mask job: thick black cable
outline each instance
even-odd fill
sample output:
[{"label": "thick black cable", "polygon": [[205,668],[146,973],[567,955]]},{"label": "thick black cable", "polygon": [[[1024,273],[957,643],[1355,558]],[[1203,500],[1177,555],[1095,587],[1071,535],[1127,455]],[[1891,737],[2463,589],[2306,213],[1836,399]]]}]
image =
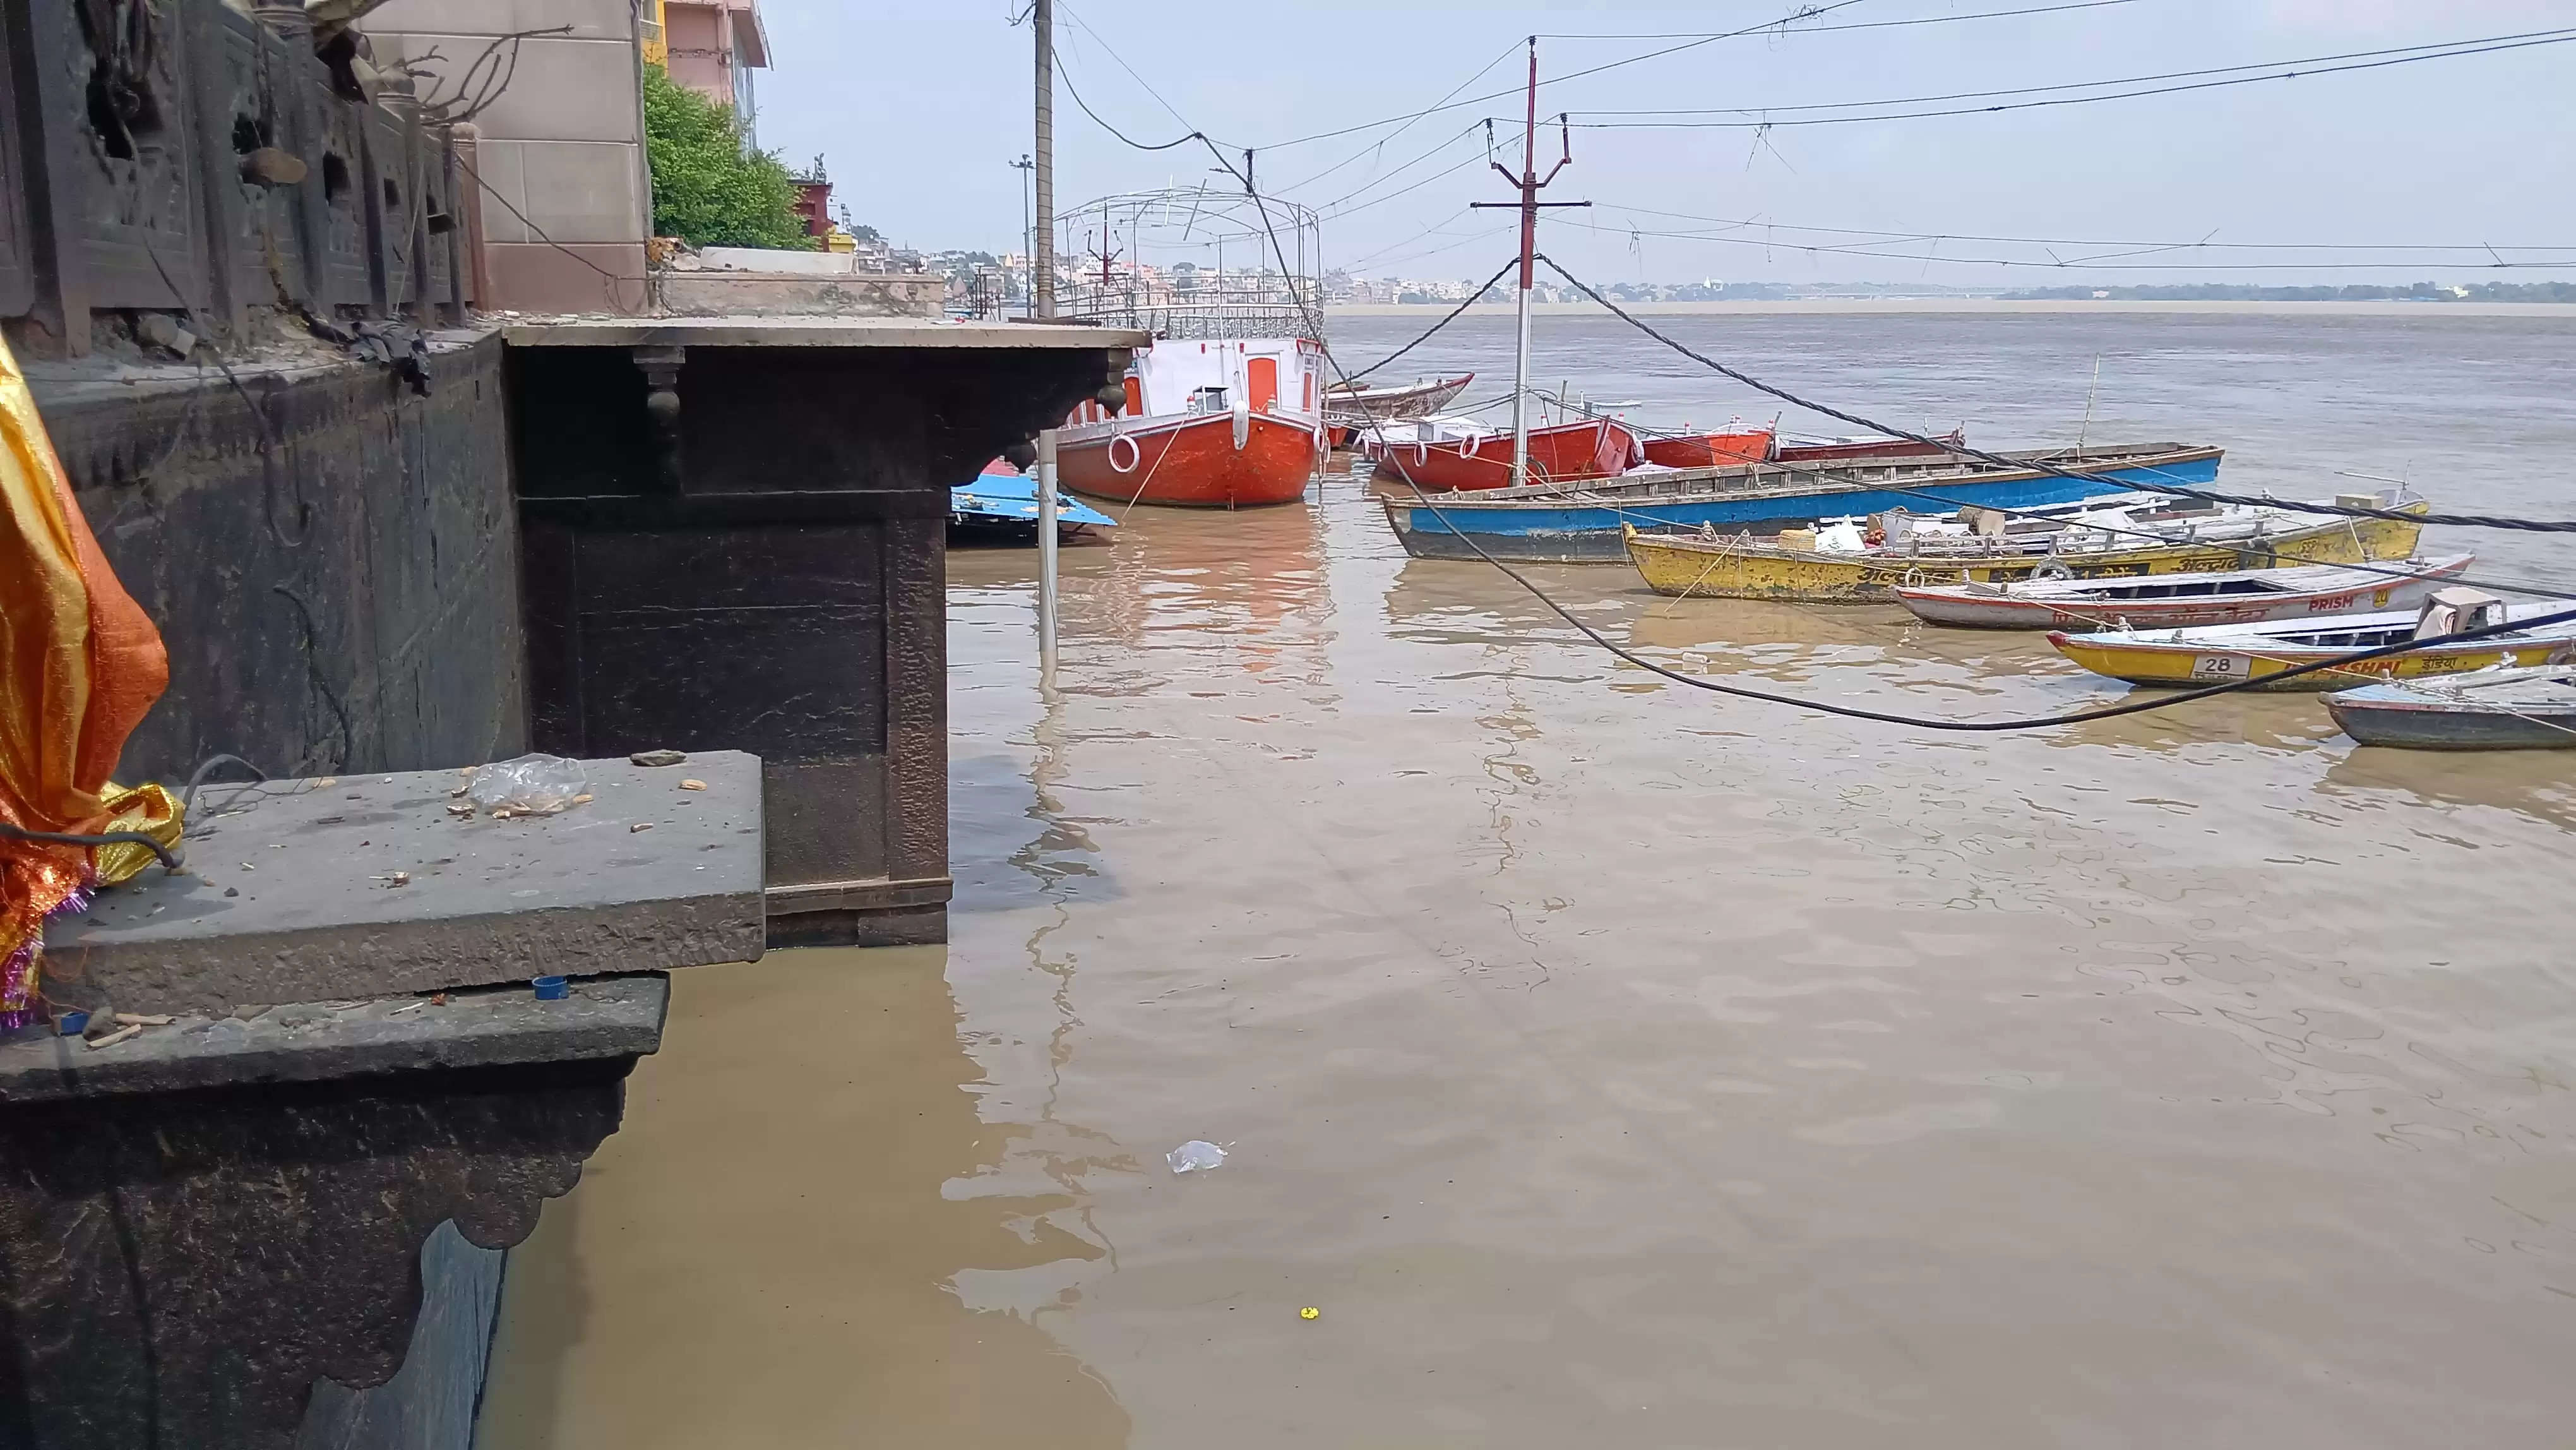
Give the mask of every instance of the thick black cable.
[{"label": "thick black cable", "polygon": [[[1444,329],[1472,306],[1481,301],[1486,293],[1520,264],[1515,259],[1507,263],[1448,314],[1437,321],[1426,331],[1378,362],[1355,373],[1343,373],[1343,380],[1348,383],[1364,378],[1398,360]],[[1336,365],[1336,372],[1344,371]]]},{"label": "thick black cable", "polygon": [[97,848],[117,844],[140,845],[150,850],[168,872],[177,873],[184,869],[181,858],[157,840],[142,832],[116,831],[94,834],[63,833],[28,830],[6,822],[0,822],[0,840]]},{"label": "thick black cable", "polygon": [[2052,476],[2099,485],[2113,491],[2151,491],[2210,502],[2256,507],[2274,507],[2341,517],[2380,519],[2421,524],[2546,533],[2576,533],[2576,521],[2548,521],[2484,515],[2440,514],[2219,493],[2160,480],[2148,485],[2059,466],[2040,459],[2021,459],[1917,433],[1810,400],[1699,353],[1624,310],[1544,254],[1535,258],[1610,313],[1680,354],[1728,378],[1793,405],[1892,438],[1944,448],[1961,455],[2008,467],[2036,469]]},{"label": "thick black cable", "polygon": [[1088,105],[1074,85],[1069,70],[1059,65],[1055,74],[1064,82],[1067,92],[1086,116],[1118,140],[1134,149],[1147,152],[1157,152],[1173,149],[1193,142],[1208,140],[1201,132],[1193,131],[1173,141],[1159,144],[1149,144],[1137,141],[1106,121]]}]

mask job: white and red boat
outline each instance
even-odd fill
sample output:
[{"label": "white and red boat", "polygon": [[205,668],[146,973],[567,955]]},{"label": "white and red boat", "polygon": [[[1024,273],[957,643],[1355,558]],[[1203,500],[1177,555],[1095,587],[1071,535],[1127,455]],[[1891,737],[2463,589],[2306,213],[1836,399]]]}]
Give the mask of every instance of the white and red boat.
[{"label": "white and red boat", "polygon": [[1239,509],[1299,500],[1327,454],[1327,432],[1318,404],[1326,365],[1321,344],[1305,338],[1163,340],[1137,355],[1125,379],[1127,407],[1115,416],[1094,401],[1081,404],[1057,435],[1059,479],[1071,491],[1121,503]]},{"label": "white and red boat", "polygon": [[1273,198],[1231,194],[1202,187],[1142,192],[1101,198],[1061,217],[1066,256],[1081,248],[1100,265],[1060,290],[1061,315],[1150,333],[1154,343],[1136,353],[1124,377],[1124,406],[1114,412],[1094,401],[1081,404],[1056,433],[1057,476],[1064,488],[1113,503],[1228,509],[1297,502],[1329,456],[1328,363],[1319,335],[1322,292],[1316,218],[1311,210]]}]

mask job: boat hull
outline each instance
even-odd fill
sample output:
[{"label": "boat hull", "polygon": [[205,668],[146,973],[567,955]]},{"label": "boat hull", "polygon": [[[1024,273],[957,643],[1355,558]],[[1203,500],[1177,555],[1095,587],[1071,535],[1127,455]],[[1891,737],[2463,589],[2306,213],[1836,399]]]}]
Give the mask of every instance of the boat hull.
[{"label": "boat hull", "polygon": [[2326,702],[2338,725],[2359,744],[2408,749],[2443,751],[2576,748],[2576,698],[2554,703],[2525,700],[2490,702],[2462,696],[2436,696],[2402,685],[2375,685],[2328,695]]},{"label": "boat hull", "polygon": [[2271,593],[2210,595],[2169,599],[2050,599],[1949,588],[1897,587],[1897,600],[1925,622],[1951,627],[2018,630],[2099,629],[2116,620],[2141,629],[2252,623],[2414,607],[2446,581],[2464,572],[2471,560],[2465,555],[2429,564],[2412,577],[2387,577],[2350,587]]},{"label": "boat hull", "polygon": [[1681,468],[1717,467],[1732,464],[1771,461],[1775,436],[1769,428],[1760,430],[1671,437],[1644,437],[1639,444],[1646,462],[1664,467]]},{"label": "boat hull", "polygon": [[[1379,476],[1407,482],[1428,492],[1474,492],[1510,486],[1515,440],[1507,433],[1488,436],[1474,443],[1390,445],[1376,469]],[[1608,420],[1595,420],[1530,432],[1528,441],[1531,476],[1553,483],[1613,478],[1626,471],[1636,459],[1636,439],[1625,428]]]},{"label": "boat hull", "polygon": [[[1428,504],[1401,494],[1385,501],[1390,524],[1408,553],[1424,558],[1491,558],[1523,562],[1619,564],[1631,558],[1621,533],[1624,524],[1646,531],[1773,534],[1833,517],[1907,509],[1920,513],[1941,503],[2015,510],[2070,504],[2103,494],[2101,482],[2071,480],[2033,469],[1978,478],[1926,473],[1917,492],[1858,482],[1828,486],[1770,485],[1667,498],[1643,497],[1599,500],[1438,500]],[[2201,456],[2101,470],[2097,477],[2151,491],[2158,483],[2205,484],[2215,481],[2222,456],[2214,449]]]},{"label": "boat hull", "polygon": [[1936,557],[1843,555],[1729,541],[1633,534],[1625,540],[1628,556],[1655,592],[1674,596],[1759,599],[1819,603],[1894,603],[1900,587],[2026,581],[2043,565],[2060,565],[2078,579],[2221,572],[2296,564],[2354,564],[2412,557],[2423,526],[2410,521],[2371,519],[2355,524],[2337,520],[2243,544],[2171,543],[2069,556],[2034,554]]},{"label": "boat hull", "polygon": [[1219,413],[1171,418],[1146,418],[1066,430],[1058,436],[1059,479],[1069,491],[1122,504],[1224,509],[1271,506],[1299,501],[1324,457],[1317,426],[1309,420],[1258,413],[1247,415],[1243,446],[1234,444],[1235,415]]},{"label": "boat hull", "polygon": [[2048,639],[2062,654],[2091,672],[2138,685],[2187,689],[2251,678],[2255,690],[2297,692],[2340,690],[2364,683],[2455,675],[2496,666],[2539,666],[2567,647],[2576,630],[2548,638],[2508,643],[2481,641],[2389,656],[2346,669],[2323,670],[2284,679],[2274,678],[2292,668],[2353,651],[2279,646],[2241,648],[2195,643],[2111,642],[2089,636],[2052,633]]}]

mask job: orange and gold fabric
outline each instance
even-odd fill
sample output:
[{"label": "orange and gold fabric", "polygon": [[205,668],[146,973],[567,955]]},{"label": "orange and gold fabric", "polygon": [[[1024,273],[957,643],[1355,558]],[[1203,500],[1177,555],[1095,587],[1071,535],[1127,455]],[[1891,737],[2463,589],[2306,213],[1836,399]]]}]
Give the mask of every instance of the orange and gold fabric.
[{"label": "orange and gold fabric", "polygon": [[[174,843],[179,831],[178,805],[157,787],[119,792],[109,780],[127,738],[167,686],[168,662],[158,630],[118,582],[79,511],[17,362],[0,340],[0,820],[28,831],[83,834],[138,828]],[[21,1025],[34,1008],[44,923],[53,914],[81,909],[102,878],[102,849],[112,872],[133,875],[140,847],[89,848],[0,839],[0,1025]]]}]

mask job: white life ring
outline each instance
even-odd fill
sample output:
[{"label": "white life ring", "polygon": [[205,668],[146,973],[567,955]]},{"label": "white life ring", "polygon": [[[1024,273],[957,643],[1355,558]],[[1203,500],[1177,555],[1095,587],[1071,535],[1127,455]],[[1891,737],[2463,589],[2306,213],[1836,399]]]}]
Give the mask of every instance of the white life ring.
[{"label": "white life ring", "polygon": [[2034,580],[2042,580],[2056,582],[2071,580],[2074,576],[2073,570],[2067,565],[2055,559],[2050,559],[2042,562],[2034,567],[2031,576]]},{"label": "white life ring", "polygon": [[[1113,472],[1122,475],[1132,473],[1141,462],[1141,449],[1129,435],[1120,434],[1112,437],[1107,449],[1107,461]],[[1117,450],[1122,443],[1130,449],[1129,461],[1123,465],[1118,461]]]}]

